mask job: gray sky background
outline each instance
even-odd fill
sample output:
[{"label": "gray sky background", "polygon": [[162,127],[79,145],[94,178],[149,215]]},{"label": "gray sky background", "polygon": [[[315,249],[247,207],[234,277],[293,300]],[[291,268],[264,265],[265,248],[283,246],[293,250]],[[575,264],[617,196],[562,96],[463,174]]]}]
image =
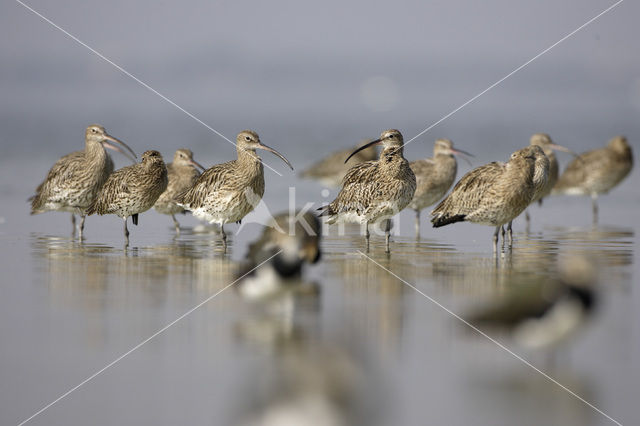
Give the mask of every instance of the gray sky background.
[{"label": "gray sky background", "polygon": [[[230,1],[55,1],[31,0],[26,3],[233,140],[242,128],[253,128],[269,143],[303,166],[324,153],[393,127],[401,129],[407,140],[609,6],[612,1],[492,1],[310,2],[288,1],[258,2]],[[0,94],[0,136],[4,159],[27,153],[51,158],[82,147],[83,127],[96,121],[139,151],[153,147],[168,155],[181,146],[190,147],[208,163],[226,161],[236,154],[228,143],[84,48],[19,4],[7,0],[0,5]],[[480,161],[491,160],[489,152],[503,160],[535,131],[548,131],[556,141],[579,151],[604,144],[613,134],[626,134],[634,146],[640,132],[640,62],[637,46],[640,35],[636,21],[640,13],[637,3],[628,0],[420,138],[406,149],[410,158],[430,154],[433,139],[444,136],[479,154]]]}]

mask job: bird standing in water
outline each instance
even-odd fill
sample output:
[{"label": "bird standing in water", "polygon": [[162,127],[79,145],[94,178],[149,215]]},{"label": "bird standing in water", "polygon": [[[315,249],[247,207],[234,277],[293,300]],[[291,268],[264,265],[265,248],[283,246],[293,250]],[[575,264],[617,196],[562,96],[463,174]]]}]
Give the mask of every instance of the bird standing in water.
[{"label": "bird standing in water", "polygon": [[220,225],[224,250],[227,246],[227,238],[224,228],[224,224],[232,222],[240,222],[248,213],[252,211],[262,198],[265,189],[263,165],[261,158],[256,154],[256,149],[262,149],[271,152],[280,158],[293,170],[291,163],[281,154],[275,150],[261,143],[258,134],[250,130],[244,130],[237,135],[237,159],[211,167],[202,174],[191,188],[176,197],[175,202],[185,209],[191,211],[194,216],[208,222]]},{"label": "bird standing in water", "polygon": [[454,183],[457,172],[457,162],[454,156],[461,154],[471,156],[469,153],[453,148],[453,143],[447,139],[437,139],[434,145],[433,157],[410,162],[410,166],[416,177],[416,190],[413,198],[409,206],[416,212],[415,225],[416,238],[420,236],[420,212],[425,208],[432,205],[438,201],[444,196]]},{"label": "bird standing in water", "polygon": [[180,235],[180,225],[175,216],[176,214],[185,213],[185,210],[173,201],[176,196],[192,187],[200,175],[199,169],[204,171],[204,167],[202,166],[193,159],[193,153],[188,149],[183,148],[176,151],[172,163],[167,164],[168,180],[168,185],[166,191],[161,194],[154,206],[155,210],[162,214],[171,215],[174,223],[176,235]]},{"label": "bird standing in water", "polygon": [[[470,171],[457,183],[452,191],[431,213],[433,226],[438,227],[462,221],[466,221],[495,227],[495,231],[493,236],[494,250],[497,251],[498,236],[501,227],[511,221],[524,211],[542,185],[548,173],[548,160],[539,146],[529,146],[513,153],[507,163],[493,162]],[[536,161],[543,164],[546,159],[547,173],[543,170],[539,172],[538,180],[534,183],[534,177],[536,170]]]},{"label": "bird standing in water", "polygon": [[102,126],[95,124],[87,127],[85,134],[85,149],[68,154],[59,159],[49,171],[46,178],[36,189],[36,194],[30,198],[32,215],[49,211],[65,211],[71,213],[73,231],[75,235],[75,214],[81,215],[79,227],[79,238],[82,239],[85,217],[85,211],[96,198],[101,188],[114,168],[113,162],[104,148],[108,148],[120,152],[135,163],[136,159],[135,153],[123,142],[108,134]]},{"label": "bird standing in water", "polygon": [[345,162],[359,151],[378,144],[382,144],[383,148],[378,160],[363,162],[352,167],[343,179],[343,186],[336,199],[329,204],[318,209],[322,211],[321,216],[327,216],[330,224],[340,220],[348,222],[355,222],[364,225],[367,251],[369,247],[369,224],[384,222],[386,239],[385,252],[390,253],[390,233],[391,217],[401,211],[412,201],[416,188],[416,178],[403,154],[403,135],[397,130],[391,129],[382,132],[381,137],[359,148],[350,155]]},{"label": "bird standing in water", "polygon": [[592,197],[593,222],[597,223],[598,213],[597,197],[601,194],[605,194],[621,182],[630,172],[633,166],[633,157],[631,148],[625,136],[618,136],[611,139],[605,147],[587,152],[578,156],[569,163],[553,189],[551,194],[580,195],[587,195]]},{"label": "bird standing in water", "polygon": [[[536,145],[541,147],[549,161],[549,170],[547,182],[543,188],[534,197],[531,204],[537,202],[542,206],[543,199],[550,194],[558,179],[559,173],[559,166],[554,151],[555,150],[561,151],[574,154],[570,150],[560,145],[554,143],[548,134],[544,133],[536,133],[530,137],[530,145]],[[528,225],[530,222],[530,217],[527,209],[524,214]]]},{"label": "bird standing in water", "polygon": [[150,150],[143,153],[141,163],[121,168],[110,175],[96,199],[87,210],[88,216],[95,213],[100,215],[115,214],[124,220],[125,247],[129,245],[129,232],[127,226],[127,218],[131,215],[134,226],[138,224],[138,215],[152,208],[154,204],[162,193],[166,190],[168,182],[166,166],[159,151]]}]

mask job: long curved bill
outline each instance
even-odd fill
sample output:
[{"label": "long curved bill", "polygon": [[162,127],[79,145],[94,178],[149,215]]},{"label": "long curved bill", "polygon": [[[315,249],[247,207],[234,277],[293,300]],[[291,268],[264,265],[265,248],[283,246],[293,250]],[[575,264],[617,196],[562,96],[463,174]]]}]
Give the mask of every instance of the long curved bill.
[{"label": "long curved bill", "polygon": [[291,170],[295,170],[291,164],[284,156],[274,149],[261,143],[256,147],[270,152],[277,156],[281,159],[289,166]]},{"label": "long curved bill", "polygon": [[553,143],[548,145],[550,148],[554,150],[568,153],[576,157],[578,156],[578,154],[563,146],[555,144],[554,145]]},{"label": "long curved bill", "polygon": [[347,158],[344,163],[346,164],[350,158],[360,151],[365,149],[371,146],[379,144],[382,142],[381,139],[377,139],[365,144],[358,148],[350,154]]},{"label": "long curved bill", "polygon": [[461,157],[469,166],[473,166],[469,158],[466,157],[469,157],[473,158],[475,156],[465,151],[453,148],[451,148],[451,152],[455,155],[461,155],[460,159]]},{"label": "long curved bill", "polygon": [[[137,161],[137,157],[134,151],[127,145],[123,142],[118,139],[107,134],[105,134],[102,142],[105,147],[121,153],[129,159],[135,164]],[[120,146],[125,147],[127,151],[123,150]],[[110,142],[115,142],[115,144]]]},{"label": "long curved bill", "polygon": [[195,167],[201,170],[201,171],[205,171],[206,169],[200,164],[194,160],[190,159],[192,160],[189,160],[189,164],[190,164]]}]

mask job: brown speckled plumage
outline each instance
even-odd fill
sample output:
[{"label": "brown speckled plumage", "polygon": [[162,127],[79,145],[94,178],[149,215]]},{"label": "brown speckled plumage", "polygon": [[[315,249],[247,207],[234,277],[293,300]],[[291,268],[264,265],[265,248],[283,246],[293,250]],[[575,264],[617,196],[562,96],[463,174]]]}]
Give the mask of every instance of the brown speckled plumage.
[{"label": "brown speckled plumage", "polygon": [[416,188],[416,178],[407,161],[403,156],[403,137],[398,130],[392,129],[382,132],[380,139],[369,143],[371,145],[380,143],[384,146],[378,160],[363,162],[352,167],[343,180],[343,186],[336,199],[326,206],[320,208],[323,216],[328,216],[328,223],[334,223],[339,220],[364,224],[366,241],[368,246],[369,236],[368,225],[385,219],[387,225],[386,234],[386,250],[389,251],[390,220],[392,216],[400,212],[412,201]]},{"label": "brown speckled plumage", "polygon": [[237,135],[237,159],[229,162],[213,166],[200,175],[193,187],[177,196],[175,200],[178,205],[192,212],[194,216],[211,223],[220,224],[224,246],[226,247],[226,235],[224,231],[224,224],[232,222],[238,222],[254,209],[262,198],[265,188],[263,167],[261,159],[256,153],[256,149],[268,150],[278,156],[293,169],[288,160],[275,150],[261,143],[258,134],[250,130],[244,130]]},{"label": "brown speckled plumage", "polygon": [[137,225],[138,214],[149,210],[168,186],[167,169],[160,153],[152,150],[143,152],[141,163],[130,166],[124,167],[111,174],[103,186],[98,196],[88,209],[86,214],[114,214],[124,219],[125,240],[128,245],[128,231],[126,223],[128,217],[132,215],[133,223]]},{"label": "brown speckled plumage", "polygon": [[203,169],[202,166],[193,160],[193,154],[189,149],[183,148],[176,151],[173,158],[173,162],[167,164],[167,169],[168,183],[167,188],[160,196],[154,205],[155,210],[162,214],[171,215],[177,235],[180,231],[180,226],[175,217],[176,214],[185,213],[184,209],[176,204],[174,200],[176,196],[191,188],[195,183],[200,175],[198,168]]},{"label": "brown speckled plumage", "polygon": [[428,158],[411,162],[410,166],[416,177],[416,190],[409,207],[416,211],[416,235],[419,235],[420,214],[421,210],[434,204],[444,196],[454,183],[457,172],[457,162],[453,154],[466,153],[454,149],[452,141],[445,139],[437,139],[434,145],[434,154],[432,158]]},{"label": "brown speckled plumage", "polygon": [[330,187],[339,187],[344,177],[353,165],[367,161],[375,160],[378,155],[374,146],[357,152],[346,164],[344,160],[354,151],[372,140],[365,140],[355,147],[334,152],[310,166],[300,174],[301,177],[318,180],[323,184]]},{"label": "brown speckled plumage", "polygon": [[475,169],[466,174],[455,186],[453,190],[431,213],[433,226],[438,227],[461,221],[467,221],[496,227],[494,235],[494,246],[497,247],[498,232],[501,226],[511,221],[521,213],[529,205],[535,194],[544,184],[548,171],[548,160],[546,160],[547,172],[539,171],[534,184],[534,176],[536,172],[536,160],[539,166],[544,164],[546,157],[539,146],[529,146],[513,153],[508,163],[493,162]]},{"label": "brown speckled plumage", "polygon": [[[74,213],[81,215],[81,222],[79,227],[81,239],[84,225],[85,211],[96,198],[101,188],[114,168],[113,161],[107,153],[105,147],[119,151],[126,155],[135,162],[135,153],[122,142],[109,135],[101,125],[89,125],[85,132],[85,149],[68,154],[59,159],[49,171],[46,178],[36,189],[36,194],[30,198],[31,204],[31,214],[36,214],[48,211],[61,211],[72,212],[72,222],[75,223]],[[133,156],[132,158],[122,150],[118,145],[125,147]],[[110,142],[119,144],[115,145]]]},{"label": "brown speckled plumage", "polygon": [[594,221],[597,220],[597,195],[605,194],[621,182],[631,171],[633,164],[632,150],[625,136],[618,136],[611,139],[605,147],[583,153],[569,163],[553,189],[553,194],[578,195],[592,196]]}]

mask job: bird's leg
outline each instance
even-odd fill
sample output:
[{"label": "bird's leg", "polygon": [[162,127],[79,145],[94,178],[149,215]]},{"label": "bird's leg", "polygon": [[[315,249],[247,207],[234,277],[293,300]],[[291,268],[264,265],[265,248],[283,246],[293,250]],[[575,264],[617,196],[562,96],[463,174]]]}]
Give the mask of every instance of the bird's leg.
[{"label": "bird's leg", "polygon": [[494,253],[498,252],[497,251],[499,237],[499,233],[501,229],[502,229],[504,233],[504,230],[501,225],[497,226],[496,225],[495,231],[493,235],[493,243]]},{"label": "bird's leg", "polygon": [[368,220],[365,224],[365,235],[366,247],[366,251],[369,252],[369,246],[370,236],[368,225],[369,226]]},{"label": "bird's leg", "polygon": [[591,196],[592,200],[593,222],[593,224],[597,224],[598,220],[598,213],[597,194],[593,192]]},{"label": "bird's leg", "polygon": [[420,210],[416,210],[415,223],[415,228],[416,238],[420,239]]},{"label": "bird's leg", "polygon": [[525,216],[527,225],[528,227],[530,223],[530,216],[528,210],[526,210],[525,212]]},{"label": "bird's leg", "polygon": [[508,224],[507,229],[508,243],[509,247],[511,247],[513,242],[512,231],[512,222],[511,220]]},{"label": "bird's leg", "polygon": [[502,238],[504,239],[505,235],[505,229],[503,225],[501,225],[500,228]]},{"label": "bird's leg", "polygon": [[76,219],[74,214],[72,212],[71,214],[72,232],[72,236],[75,236],[76,232]]},{"label": "bird's leg", "polygon": [[131,215],[133,224],[137,226],[138,224],[138,215],[136,212],[136,214]]},{"label": "bird's leg", "polygon": [[127,226],[127,217],[124,217],[124,229],[125,243],[125,247],[129,245],[129,232]]},{"label": "bird's leg", "polygon": [[173,220],[175,228],[176,235],[179,236],[180,234],[180,225],[176,218],[174,214],[171,215],[171,216]]},{"label": "bird's leg", "polygon": [[385,253],[390,253],[390,237],[391,223],[391,219],[386,219],[384,224],[385,236]]},{"label": "bird's leg", "polygon": [[227,236],[224,230],[224,224],[221,224],[221,229],[222,239],[224,251],[226,254],[227,244]]},{"label": "bird's leg", "polygon": [[86,216],[87,215],[83,214],[81,216],[79,227],[79,239],[82,240],[83,236],[84,224]]}]

